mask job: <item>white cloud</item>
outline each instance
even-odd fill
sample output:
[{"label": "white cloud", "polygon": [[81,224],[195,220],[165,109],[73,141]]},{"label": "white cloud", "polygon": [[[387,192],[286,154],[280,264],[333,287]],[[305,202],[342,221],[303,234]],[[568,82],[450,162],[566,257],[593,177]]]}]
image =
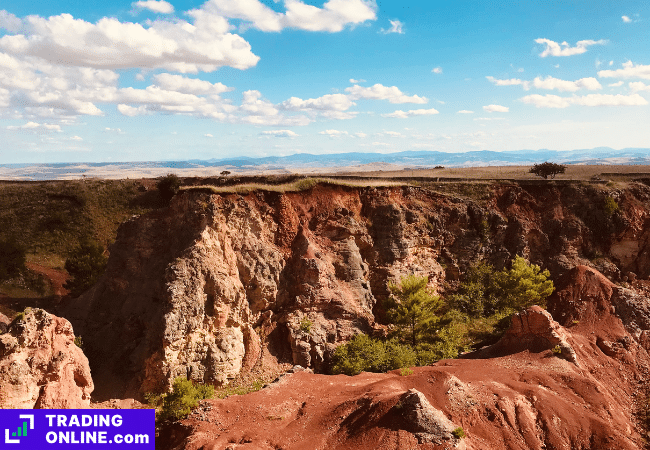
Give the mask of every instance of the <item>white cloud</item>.
[{"label": "white cloud", "polygon": [[111,128],[107,127],[103,130],[107,133],[120,134],[126,134],[119,128]]},{"label": "white cloud", "polygon": [[432,73],[440,74],[443,73],[443,69],[441,67],[437,67],[433,69],[432,68]]},{"label": "white cloud", "polygon": [[628,61],[622,64],[623,68],[615,70],[603,70],[598,72],[598,77],[609,78],[633,78],[650,79],[650,65],[643,65],[635,64],[631,61]]},{"label": "white cloud", "polygon": [[624,23],[628,23],[632,22],[632,19],[629,17],[625,15],[624,15],[621,17]]},{"label": "white cloud", "polygon": [[525,103],[534,105],[539,108],[565,108],[571,105],[594,106],[640,106],[647,105],[649,102],[638,94],[629,95],[591,94],[584,96],[563,97],[548,94],[543,96],[536,94],[521,98],[520,100]]},{"label": "white cloud", "polygon": [[398,20],[389,20],[391,26],[388,30],[381,28],[380,33],[384,34],[388,34],[393,33],[402,34],[404,33],[403,28],[403,23]]},{"label": "white cloud", "polygon": [[276,12],[257,0],[209,0],[197,11],[210,15],[242,20],[251,26],[262,31],[278,32],[285,28],[294,28],[311,31],[317,31],[338,32],[348,25],[352,25],[376,19],[376,6],[373,2],[361,0],[329,0],[320,8],[306,4],[298,0],[287,0],[283,3],[286,9],[285,13]]},{"label": "white cloud", "polygon": [[491,76],[486,76],[487,79],[492,83],[497,86],[506,86],[521,85],[527,91],[530,87],[530,83],[531,82],[515,78],[511,79],[497,79]]},{"label": "white cloud", "polygon": [[345,91],[349,93],[350,98],[354,100],[361,99],[366,99],[387,100],[391,103],[397,104],[402,103],[410,103],[423,104],[428,102],[428,99],[424,97],[420,97],[416,95],[408,96],[404,94],[395,86],[389,87],[380,84],[376,84],[371,87],[364,87],[357,85],[346,88]]},{"label": "white cloud", "polygon": [[367,137],[367,134],[362,132],[353,133],[355,134],[353,135],[360,138],[364,138]]},{"label": "white cloud", "polygon": [[321,97],[304,100],[296,97],[292,97],[281,103],[282,109],[295,111],[314,110],[326,110],[345,111],[355,104],[347,95],[341,94],[329,94]]},{"label": "white cloud", "polygon": [[357,24],[376,19],[376,5],[374,1],[358,0],[329,0],[324,4],[322,9],[309,5],[307,5],[297,0],[285,0],[286,11],[284,23],[289,27],[312,31],[320,31],[337,32],[342,30],[346,26],[352,24]]},{"label": "white cloud", "polygon": [[458,114],[473,114],[474,112],[475,111],[465,110],[461,110],[456,113]]},{"label": "white cloud", "polygon": [[411,110],[407,111],[397,110],[392,113],[386,114],[382,114],[381,117],[392,118],[405,118],[422,115],[432,115],[439,114],[438,110],[431,108],[433,109],[421,109]]},{"label": "white cloud", "polygon": [[20,131],[27,132],[31,134],[43,134],[53,132],[62,132],[61,126],[56,124],[42,124],[31,121],[21,126],[7,126],[7,130],[15,130]]},{"label": "white cloud", "polygon": [[149,112],[146,107],[147,106],[142,105],[138,107],[134,107],[124,104],[118,104],[117,107],[118,111],[123,115],[131,117],[148,114]]},{"label": "white cloud", "polygon": [[212,134],[206,133],[208,134],[204,134],[204,137],[209,138],[213,138],[214,136]]},{"label": "white cloud", "polygon": [[263,135],[279,137],[295,137],[299,136],[298,134],[290,130],[272,130],[268,131],[264,131],[260,133]]},{"label": "white cloud", "polygon": [[233,89],[219,82],[214,84],[207,81],[185,77],[181,75],[174,75],[166,73],[156,74],[153,78],[159,86],[163,89],[171,91],[175,91],[188,94],[203,95],[218,95],[224,92],[232,91]]},{"label": "white cloud", "polygon": [[563,92],[574,92],[581,89],[594,90],[598,90],[602,89],[601,84],[593,77],[584,78],[574,81],[570,81],[558,79],[551,76],[549,76],[544,79],[536,77],[533,82],[534,87],[539,89],[556,90]]},{"label": "white cloud", "polygon": [[[631,91],[633,92],[646,91],[650,91],[650,85],[646,85],[642,82],[631,82],[628,84]],[[623,83],[621,80],[620,82],[615,84],[619,85]]]},{"label": "white cloud", "polygon": [[597,45],[603,45],[607,43],[607,40],[582,40],[577,42],[575,47],[571,47],[567,42],[558,43],[548,39],[539,38],[535,40],[536,43],[541,44],[545,44],[546,46],[545,50],[539,54],[540,57],[553,56],[570,56],[585,53],[588,46]]},{"label": "white cloud", "polygon": [[83,138],[79,136],[78,136],[74,135],[76,136],[72,136],[68,139],[75,141],[83,141]]},{"label": "white cloud", "polygon": [[624,83],[623,81],[619,81],[619,82],[608,84],[609,87],[619,87],[623,85]]},{"label": "white cloud", "polygon": [[509,112],[509,108],[504,106],[494,104],[490,104],[492,105],[483,106],[483,110],[490,113],[495,112]]},{"label": "white cloud", "polygon": [[403,137],[403,136],[400,132],[390,131],[384,131],[383,134],[384,135],[392,137]]},{"label": "white cloud", "polygon": [[352,78],[348,81],[352,84],[354,84],[366,82],[366,80],[364,79],[359,79],[357,80]]},{"label": "white cloud", "polygon": [[141,0],[131,4],[135,8],[144,9],[148,9],[154,12],[164,14],[170,14],[174,12],[174,8],[173,5],[164,0]]},{"label": "white cloud", "polygon": [[336,137],[347,136],[349,132],[345,131],[337,130],[333,129],[330,129],[319,132],[319,134],[326,135],[330,137]]},{"label": "white cloud", "polygon": [[114,18],[102,18],[96,24],[73,18],[69,13],[45,18],[38,16],[30,16],[25,19],[23,25],[24,34],[6,35],[0,38],[0,50],[21,57],[37,57],[54,64],[69,66],[81,66],[101,69],[144,68],[162,68],[183,73],[203,71],[210,72],[224,66],[246,69],[255,65],[260,58],[251,52],[249,43],[238,35],[229,33],[229,25],[225,18],[217,16],[206,17],[197,13],[194,17],[194,25],[182,20],[157,20],[147,27],[137,23],[123,23]]},{"label": "white cloud", "polygon": [[20,31],[23,25],[22,20],[10,13],[4,10],[0,10],[0,29],[4,29],[12,33],[15,33]]}]

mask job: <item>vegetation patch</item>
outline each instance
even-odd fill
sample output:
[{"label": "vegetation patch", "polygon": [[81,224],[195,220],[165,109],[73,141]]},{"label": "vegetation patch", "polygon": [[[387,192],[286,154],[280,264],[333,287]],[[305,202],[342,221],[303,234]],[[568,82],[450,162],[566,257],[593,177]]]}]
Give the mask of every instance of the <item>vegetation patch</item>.
[{"label": "vegetation patch", "polygon": [[[179,377],[174,380],[171,394],[170,393],[157,398],[162,400],[162,407],[158,414],[158,420],[180,420],[188,416],[198,405],[199,401],[205,399],[213,397],[214,393],[214,387],[210,385],[195,384],[184,377]],[[155,400],[157,397],[149,395],[149,399]]]},{"label": "vegetation patch", "polygon": [[459,353],[481,346],[495,343],[510,325],[512,314],[533,304],[544,305],[546,298],[555,290],[552,281],[548,280],[549,272],[529,263],[525,258],[517,257],[511,262],[511,268],[497,271],[489,264],[479,263],[468,270],[456,294],[451,295],[445,300],[427,290],[428,277],[406,276],[398,283],[389,284],[391,296],[385,305],[387,316],[393,327],[389,340],[374,339],[365,335],[357,335],[349,343],[339,346],[334,352],[331,369],[332,373],[357,374],[363,371],[380,372],[419,365],[429,365],[441,359],[458,357]]}]

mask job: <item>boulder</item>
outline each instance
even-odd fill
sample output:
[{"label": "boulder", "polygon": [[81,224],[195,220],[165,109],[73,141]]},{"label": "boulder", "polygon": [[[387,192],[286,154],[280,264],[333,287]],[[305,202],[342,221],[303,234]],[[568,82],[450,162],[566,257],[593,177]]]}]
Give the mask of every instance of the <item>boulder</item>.
[{"label": "boulder", "polygon": [[22,319],[16,320],[10,325],[8,332],[0,335],[0,384],[4,396],[0,398],[3,408],[88,408],[90,404],[90,396],[94,387],[87,358],[75,343],[75,337],[71,324],[65,319],[54,316],[40,309],[27,309]]}]

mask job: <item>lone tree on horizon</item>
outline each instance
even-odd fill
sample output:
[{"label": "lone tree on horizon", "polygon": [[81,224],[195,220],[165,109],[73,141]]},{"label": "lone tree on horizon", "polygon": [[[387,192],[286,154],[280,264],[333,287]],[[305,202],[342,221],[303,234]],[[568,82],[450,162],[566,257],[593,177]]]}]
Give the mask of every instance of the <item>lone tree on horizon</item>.
[{"label": "lone tree on horizon", "polygon": [[565,173],[566,169],[565,165],[558,164],[550,162],[545,162],[540,164],[536,164],[528,171],[547,180],[550,175],[552,179],[558,174]]}]

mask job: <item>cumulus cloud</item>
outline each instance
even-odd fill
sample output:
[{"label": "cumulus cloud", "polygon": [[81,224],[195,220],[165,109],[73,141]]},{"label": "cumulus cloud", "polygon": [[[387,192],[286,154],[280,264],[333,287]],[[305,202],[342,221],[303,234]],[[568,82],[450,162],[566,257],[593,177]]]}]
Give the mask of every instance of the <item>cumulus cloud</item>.
[{"label": "cumulus cloud", "polygon": [[397,110],[392,113],[386,114],[382,114],[382,117],[391,118],[405,118],[422,115],[432,115],[439,114],[438,110],[431,108],[433,109],[421,109],[411,110],[407,111]]},{"label": "cumulus cloud", "polygon": [[306,4],[298,0],[287,0],[283,3],[286,9],[286,13],[276,12],[257,0],[209,0],[198,10],[200,14],[210,15],[242,20],[251,27],[256,28],[262,31],[278,32],[285,28],[293,28],[311,31],[318,31],[337,32],[349,25],[357,24],[376,19],[376,6],[373,2],[361,0],[329,0],[320,8]]},{"label": "cumulus cloud", "polygon": [[134,107],[124,104],[118,104],[117,107],[118,111],[123,115],[131,117],[148,114],[149,112],[146,107],[147,106],[142,105],[138,107]]},{"label": "cumulus cloud", "polygon": [[207,133],[208,134],[204,134],[204,137],[211,138],[215,137],[211,134]]},{"label": "cumulus cloud", "polygon": [[103,18],[94,24],[66,14],[45,18],[31,15],[25,19],[22,28],[23,34],[6,35],[0,38],[0,50],[8,54],[22,57],[37,57],[56,65],[79,66],[99,69],[146,68],[162,68],[183,73],[210,72],[224,66],[246,69],[255,65],[260,58],[251,52],[250,44],[238,35],[229,33],[229,24],[224,17],[206,17],[195,15],[194,25],[182,20],[174,21],[159,20],[146,27],[137,23],[123,23],[114,18]]},{"label": "cumulus cloud", "polygon": [[218,95],[224,92],[231,91],[234,89],[226,86],[219,82],[214,84],[203,80],[190,78],[180,75],[176,75],[165,73],[155,75],[153,77],[157,85],[166,90],[175,91],[183,93],[199,95]]},{"label": "cumulus cloud", "polygon": [[330,137],[336,137],[347,136],[349,133],[346,131],[337,130],[333,129],[330,129],[319,132],[319,134],[326,135]]},{"label": "cumulus cloud", "polygon": [[61,126],[56,124],[42,124],[35,122],[30,121],[23,125],[19,126],[7,126],[7,130],[13,130],[27,132],[31,134],[43,134],[53,132],[62,132]]},{"label": "cumulus cloud", "polygon": [[540,57],[555,56],[557,57],[562,56],[569,56],[581,54],[586,52],[588,47],[594,45],[604,45],[609,41],[605,40],[582,40],[577,42],[575,47],[571,47],[567,42],[558,43],[548,39],[540,38],[535,40],[536,43],[541,44],[545,44],[546,46],[545,50],[539,54]]},{"label": "cumulus cloud", "polygon": [[352,84],[354,84],[366,82],[366,80],[364,79],[354,79],[352,78],[348,81]]},{"label": "cumulus cloud", "polygon": [[439,74],[443,73],[443,69],[441,67],[437,67],[433,69],[432,68],[432,73]]},{"label": "cumulus cloud", "polygon": [[628,16],[625,15],[621,16],[622,20],[624,23],[628,23],[632,22],[632,19]]},{"label": "cumulus cloud", "polygon": [[23,24],[21,19],[10,13],[4,10],[0,10],[0,29],[4,29],[11,33],[15,33],[20,31]]},{"label": "cumulus cloud", "polygon": [[389,20],[391,27],[388,29],[382,29],[381,28],[380,33],[385,34],[389,34],[393,33],[402,34],[404,33],[403,28],[403,23],[398,20]]},{"label": "cumulus cloud", "polygon": [[345,111],[355,104],[347,95],[341,94],[329,94],[321,97],[304,100],[296,97],[292,97],[281,103],[281,107],[286,110],[300,111],[311,110],[328,110]]},{"label": "cumulus cloud", "polygon": [[150,11],[162,14],[170,14],[174,12],[174,8],[173,5],[164,0],[142,0],[132,3],[132,7],[140,9],[149,9]]},{"label": "cumulus cloud", "polygon": [[384,135],[392,137],[403,137],[402,133],[393,131],[384,131],[383,134]]},{"label": "cumulus cloud", "polygon": [[418,96],[416,95],[410,96],[404,95],[396,86],[388,87],[380,84],[376,84],[371,87],[364,87],[357,85],[346,88],[345,91],[349,93],[350,98],[354,100],[361,99],[366,99],[387,100],[391,103],[397,104],[404,103],[410,103],[423,104],[428,102],[427,98]]},{"label": "cumulus cloud", "polygon": [[75,141],[83,141],[83,138],[79,136],[78,136],[74,135],[76,136],[72,136],[68,139]]},{"label": "cumulus cloud", "polygon": [[[628,84],[631,91],[633,92],[646,91],[650,91],[650,85],[646,85],[642,82],[631,82]],[[618,83],[615,84],[619,85],[623,83],[622,81]]]},{"label": "cumulus cloud", "polygon": [[268,131],[265,131],[261,132],[261,135],[271,136],[278,137],[295,137],[299,136],[298,134],[290,130],[272,130]]},{"label": "cumulus cloud", "polygon": [[509,112],[509,108],[504,106],[494,104],[490,104],[492,105],[483,106],[483,110],[490,113],[495,112]]},{"label": "cumulus cloud", "polygon": [[546,94],[548,95],[540,95],[537,94],[524,97],[520,99],[523,103],[532,104],[539,108],[566,108],[572,105],[592,106],[640,106],[647,105],[649,102],[638,94],[629,95],[591,94],[584,96],[561,97],[556,95]]},{"label": "cumulus cloud", "polygon": [[473,114],[474,112],[475,111],[465,110],[460,110],[456,113],[459,114]]},{"label": "cumulus cloud", "polygon": [[631,61],[628,61],[622,64],[623,68],[615,70],[602,70],[598,72],[598,76],[604,78],[633,78],[650,79],[650,65],[645,65],[635,64]]},{"label": "cumulus cloud", "polygon": [[527,91],[530,87],[530,83],[531,82],[515,78],[511,79],[497,79],[491,76],[486,76],[487,79],[493,84],[497,86],[508,86],[521,85]]},{"label": "cumulus cloud", "polygon": [[624,83],[623,81],[619,81],[619,82],[608,84],[609,87],[619,87],[623,85]]},{"label": "cumulus cloud", "polygon": [[584,78],[574,81],[570,81],[558,79],[551,76],[549,76],[544,79],[537,77],[534,79],[533,84],[537,89],[557,90],[561,92],[574,92],[581,89],[594,90],[598,90],[602,89],[601,84],[593,77]]}]

